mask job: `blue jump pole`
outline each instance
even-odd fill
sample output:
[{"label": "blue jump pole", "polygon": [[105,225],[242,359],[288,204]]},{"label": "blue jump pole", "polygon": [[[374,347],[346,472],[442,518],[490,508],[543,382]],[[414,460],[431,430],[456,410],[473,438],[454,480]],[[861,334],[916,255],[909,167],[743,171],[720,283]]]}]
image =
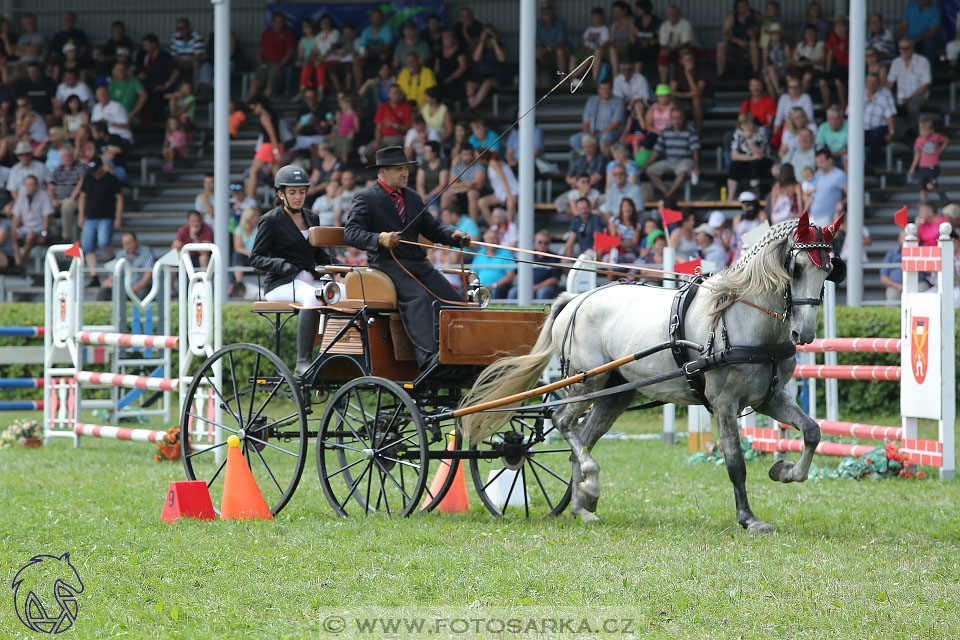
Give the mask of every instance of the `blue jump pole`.
[{"label": "blue jump pole", "polygon": [[44,385],[44,378],[0,378],[0,389],[31,389],[42,388]]},{"label": "blue jump pole", "polygon": [[43,337],[44,333],[44,326],[0,326],[0,337],[17,337],[36,338]]},{"label": "blue jump pole", "polygon": [[0,401],[0,411],[26,411],[43,410],[43,401]]}]

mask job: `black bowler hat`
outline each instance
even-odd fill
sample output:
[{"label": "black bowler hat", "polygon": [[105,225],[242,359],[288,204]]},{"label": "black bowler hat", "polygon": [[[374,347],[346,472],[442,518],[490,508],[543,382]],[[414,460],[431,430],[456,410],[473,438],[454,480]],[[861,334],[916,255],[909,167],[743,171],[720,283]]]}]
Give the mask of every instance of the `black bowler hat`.
[{"label": "black bowler hat", "polygon": [[376,164],[367,166],[368,169],[396,166],[409,165],[414,165],[419,164],[415,161],[410,161],[406,156],[402,147],[398,146],[380,148],[376,153]]}]

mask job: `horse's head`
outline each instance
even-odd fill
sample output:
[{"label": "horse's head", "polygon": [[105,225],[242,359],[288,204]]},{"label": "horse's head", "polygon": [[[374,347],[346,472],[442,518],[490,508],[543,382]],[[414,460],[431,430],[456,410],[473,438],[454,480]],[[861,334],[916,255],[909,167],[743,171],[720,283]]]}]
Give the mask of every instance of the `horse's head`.
[{"label": "horse's head", "polygon": [[810,224],[807,211],[800,218],[790,246],[786,268],[790,281],[786,290],[786,313],[789,319],[791,340],[796,344],[807,344],[815,338],[817,309],[821,305],[825,280],[841,282],[845,273],[845,266],[839,256],[833,255],[832,241],[844,217],[843,213],[833,222],[822,228]]}]

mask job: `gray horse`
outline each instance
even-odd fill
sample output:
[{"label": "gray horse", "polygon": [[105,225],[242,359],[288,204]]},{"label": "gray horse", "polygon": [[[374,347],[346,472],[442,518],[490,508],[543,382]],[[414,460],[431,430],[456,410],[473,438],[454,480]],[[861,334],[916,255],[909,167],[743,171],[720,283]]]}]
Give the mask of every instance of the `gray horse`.
[{"label": "gray horse", "polygon": [[[738,347],[787,346],[779,352],[794,352],[792,345],[809,343],[815,336],[817,311],[824,283],[832,269],[839,273],[843,264],[829,258],[829,245],[843,216],[823,229],[810,224],[805,213],[799,220],[786,221],[773,227],[731,267],[705,280],[684,315],[685,339],[706,346],[713,336],[716,351],[727,345]],[[529,354],[501,359],[486,369],[462,402],[463,407],[531,389],[552,357],[558,355],[572,373],[585,371],[667,341],[675,290],[624,284],[584,293],[579,296],[561,295],[554,305],[535,346]],[[820,437],[820,429],[783,387],[792,375],[796,362],[794,354],[759,362],[729,364],[707,370],[703,378],[703,396],[699,398],[683,376],[643,388],[645,397],[676,404],[708,404],[716,418],[728,473],[734,488],[738,522],[752,534],[774,530],[754,515],[749,506],[745,486],[746,470],[739,442],[738,415],[747,407],[802,431],[805,448],[798,462],[777,461],[768,472],[772,480],[788,483],[805,481]],[[600,491],[599,466],[590,451],[634,399],[637,391],[630,389],[592,400],[562,405],[552,418],[573,451],[571,512],[585,521],[594,521]],[[570,396],[578,396],[675,370],[679,367],[668,349],[568,387]],[[509,413],[480,413],[463,418],[464,436],[476,443],[498,431]],[[686,349],[684,360],[697,360],[699,353]]]}]

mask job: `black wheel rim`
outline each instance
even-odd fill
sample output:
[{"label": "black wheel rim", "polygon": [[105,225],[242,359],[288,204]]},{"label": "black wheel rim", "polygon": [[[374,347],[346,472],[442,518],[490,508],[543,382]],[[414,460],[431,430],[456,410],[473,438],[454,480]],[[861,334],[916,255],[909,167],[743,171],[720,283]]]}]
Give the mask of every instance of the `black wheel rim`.
[{"label": "black wheel rim", "polygon": [[349,382],[330,399],[325,410],[317,440],[317,465],[323,491],[334,512],[340,516],[381,513],[390,516],[407,516],[418,511],[429,471],[428,442],[421,414],[410,396],[398,385],[389,380],[373,377],[363,377]]},{"label": "black wheel rim", "polygon": [[492,514],[501,517],[539,517],[559,515],[569,504],[571,493],[572,451],[553,424],[539,416],[525,416],[517,413],[500,431],[470,449],[484,451],[494,451],[501,454],[494,458],[469,460],[474,487],[481,501]]},{"label": "black wheel rim", "polygon": [[[203,480],[207,483],[214,506],[218,513],[223,491],[228,436],[235,435],[241,438],[240,450],[273,514],[279,513],[293,495],[303,471],[307,450],[306,416],[294,378],[284,363],[272,352],[254,344],[232,344],[216,352],[199,367],[187,391],[181,416],[181,442],[189,431],[190,446],[183,446],[183,460],[188,480]],[[220,421],[210,412],[212,397],[212,407],[220,407]],[[216,384],[216,367],[221,367],[221,384]]]}]

